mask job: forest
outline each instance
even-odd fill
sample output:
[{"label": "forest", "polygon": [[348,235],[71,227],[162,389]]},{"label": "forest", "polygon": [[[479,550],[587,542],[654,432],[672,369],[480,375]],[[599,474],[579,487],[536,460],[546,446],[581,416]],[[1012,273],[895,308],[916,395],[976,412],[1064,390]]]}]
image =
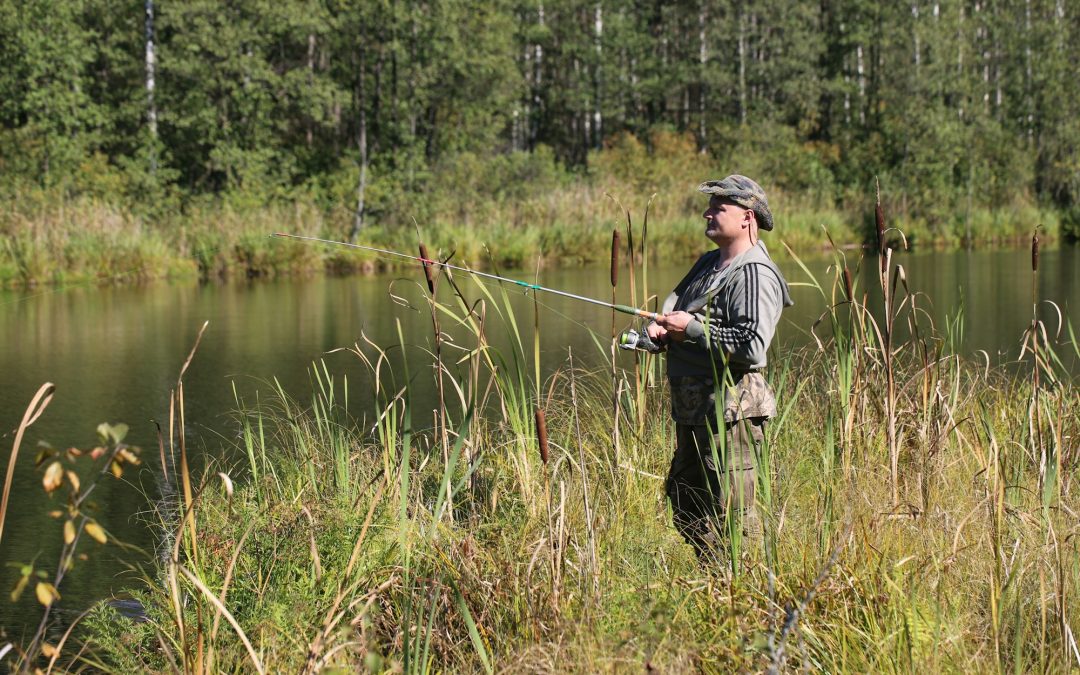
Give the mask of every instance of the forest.
[{"label": "forest", "polygon": [[[757,177],[779,200],[781,213],[837,211],[855,237],[868,234],[875,179],[880,181],[887,210],[925,239],[958,243],[1025,236],[1040,222],[1052,236],[1080,233],[1080,80],[1077,76],[1079,12],[1063,0],[964,1],[772,0],[751,3],[546,0],[305,1],[1,0],[0,19],[0,232],[25,240],[23,249],[50,249],[42,229],[72,227],[70,220],[122,220],[145,235],[161,227],[237,218],[269,209],[305,209],[318,223],[307,230],[354,240],[364,228],[413,231],[413,222],[526,228],[545,199],[557,199],[542,219],[611,221],[602,193],[641,203],[656,191],[681,218],[695,217],[694,185],[736,171]],[[190,246],[173,236],[166,247]]]}]

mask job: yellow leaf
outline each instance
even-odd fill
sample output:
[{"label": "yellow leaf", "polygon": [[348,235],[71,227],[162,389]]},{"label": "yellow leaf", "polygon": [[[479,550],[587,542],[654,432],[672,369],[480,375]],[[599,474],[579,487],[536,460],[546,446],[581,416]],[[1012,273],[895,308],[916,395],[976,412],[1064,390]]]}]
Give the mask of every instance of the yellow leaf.
[{"label": "yellow leaf", "polygon": [[119,478],[122,476],[123,470],[121,465],[119,461],[114,460],[110,465],[110,469],[115,478]]},{"label": "yellow leaf", "polygon": [[121,448],[118,453],[121,458],[125,461],[132,464],[136,465],[140,464],[141,460],[127,448]]},{"label": "yellow leaf", "polygon": [[58,653],[56,647],[48,643],[43,643],[41,647],[41,653],[47,658],[51,658]]},{"label": "yellow leaf", "polygon": [[73,521],[67,520],[64,525],[63,530],[64,541],[68,546],[74,541],[76,533],[75,527]]},{"label": "yellow leaf", "polygon": [[58,461],[54,461],[48,467],[45,472],[43,479],[43,484],[45,491],[50,493],[61,486],[63,479],[63,467]]},{"label": "yellow leaf", "polygon": [[56,600],[60,599],[60,595],[56,588],[53,585],[46,582],[38,582],[36,586],[35,591],[38,601],[45,606],[49,606]]},{"label": "yellow leaf", "polygon": [[77,475],[71,470],[66,471],[66,475],[73,488],[75,492],[78,492],[80,487],[80,481]]},{"label": "yellow leaf", "polygon": [[16,584],[10,595],[12,603],[17,601],[30,580],[28,575],[23,575]]},{"label": "yellow leaf", "polygon": [[96,522],[88,521],[85,526],[86,533],[101,544],[105,544],[107,541],[107,537],[103,529]]},{"label": "yellow leaf", "polygon": [[64,512],[60,510],[53,510],[47,513],[52,518],[57,519],[63,516]]}]

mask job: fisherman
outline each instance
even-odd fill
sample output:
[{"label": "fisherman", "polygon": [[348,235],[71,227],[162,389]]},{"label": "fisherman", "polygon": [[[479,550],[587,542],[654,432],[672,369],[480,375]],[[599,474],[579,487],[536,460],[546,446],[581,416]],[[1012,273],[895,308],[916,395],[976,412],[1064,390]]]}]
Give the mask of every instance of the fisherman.
[{"label": "fisherman", "polygon": [[[676,427],[676,447],[665,486],[673,511],[674,525],[703,563],[714,558],[728,526],[740,527],[746,536],[760,539],[762,530],[755,502],[756,467],[760,459],[766,421],[777,414],[774,393],[763,376],[767,352],[783,308],[793,304],[786,281],[758,237],[759,230],[772,231],[774,223],[765,193],[758,183],[740,174],[700,184],[699,191],[709,196],[709,208],[704,212],[705,234],[718,248],[701,256],[663,304],[661,316],[646,326],[648,341],[666,348],[673,417]],[[722,396],[718,422],[717,393]]]}]

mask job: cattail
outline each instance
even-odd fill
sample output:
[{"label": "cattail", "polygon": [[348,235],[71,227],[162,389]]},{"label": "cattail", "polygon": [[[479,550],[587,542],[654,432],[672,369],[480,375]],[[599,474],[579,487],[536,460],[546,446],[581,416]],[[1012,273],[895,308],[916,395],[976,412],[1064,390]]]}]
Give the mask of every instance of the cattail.
[{"label": "cattail", "polygon": [[548,446],[548,440],[545,415],[545,411],[541,408],[537,408],[535,415],[535,421],[537,433],[540,455],[542,462],[546,465],[548,462],[549,453]]},{"label": "cattail", "polygon": [[853,282],[851,273],[849,268],[845,265],[843,272],[844,285],[847,297],[849,302],[854,302],[853,289]]},{"label": "cattail", "polygon": [[434,279],[430,261],[431,259],[425,245],[421,242],[419,245],[419,250],[422,261],[425,276],[430,293],[434,294]]},{"label": "cattail", "polygon": [[621,243],[621,236],[618,229],[614,228],[612,234],[611,254],[610,273],[611,284],[613,288],[617,286]]},{"label": "cattail", "polygon": [[1038,228],[1037,226],[1032,238],[1031,253],[1032,272],[1037,272],[1038,268],[1039,256],[1040,239],[1038,235]]}]

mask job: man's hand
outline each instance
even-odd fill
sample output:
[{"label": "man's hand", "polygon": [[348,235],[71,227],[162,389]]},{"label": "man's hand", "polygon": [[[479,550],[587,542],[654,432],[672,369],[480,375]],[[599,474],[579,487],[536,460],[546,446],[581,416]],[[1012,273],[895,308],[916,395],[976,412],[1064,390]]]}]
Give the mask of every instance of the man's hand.
[{"label": "man's hand", "polygon": [[683,342],[686,338],[685,330],[689,323],[696,318],[691,314],[683,311],[678,311],[662,315],[656,319],[656,325],[665,331],[666,337],[675,342]]},{"label": "man's hand", "polygon": [[661,346],[667,344],[669,341],[667,329],[654,322],[650,322],[646,327],[646,333],[649,339],[656,345]]}]

